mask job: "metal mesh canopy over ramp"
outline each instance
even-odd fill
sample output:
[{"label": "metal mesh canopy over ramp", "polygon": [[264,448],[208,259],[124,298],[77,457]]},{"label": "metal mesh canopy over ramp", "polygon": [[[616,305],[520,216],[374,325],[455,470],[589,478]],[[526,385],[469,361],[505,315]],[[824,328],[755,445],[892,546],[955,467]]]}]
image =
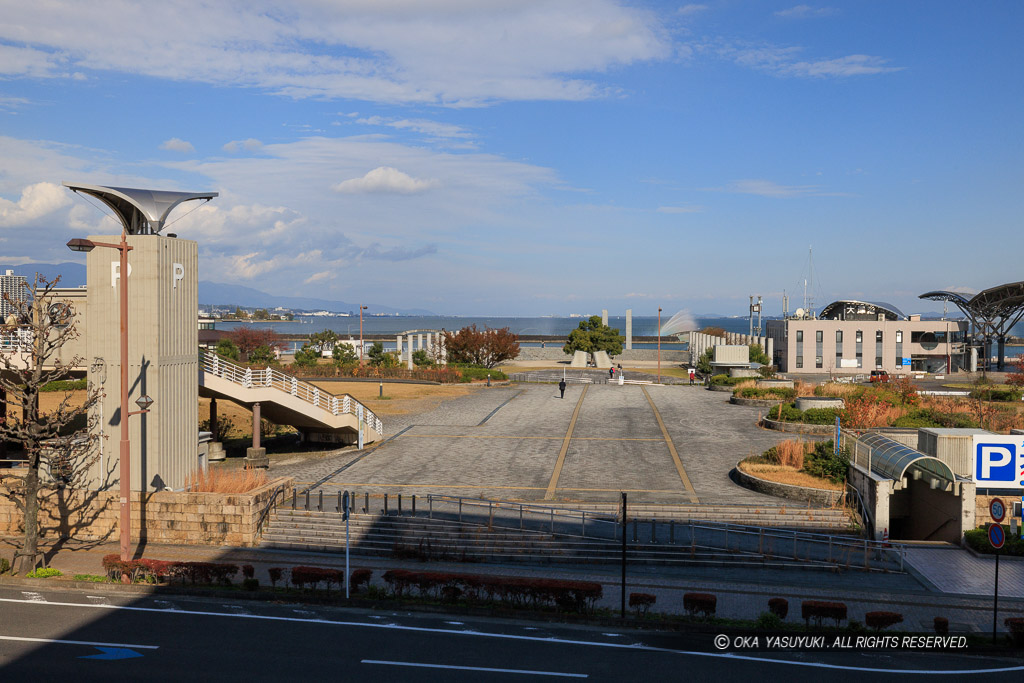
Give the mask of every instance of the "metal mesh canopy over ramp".
[{"label": "metal mesh canopy over ramp", "polygon": [[907,470],[913,465],[937,478],[952,483],[956,482],[956,477],[948,465],[937,458],[926,455],[910,447],[876,433],[866,433],[858,436],[858,441],[871,449],[871,470],[878,474],[897,481],[902,480]]}]

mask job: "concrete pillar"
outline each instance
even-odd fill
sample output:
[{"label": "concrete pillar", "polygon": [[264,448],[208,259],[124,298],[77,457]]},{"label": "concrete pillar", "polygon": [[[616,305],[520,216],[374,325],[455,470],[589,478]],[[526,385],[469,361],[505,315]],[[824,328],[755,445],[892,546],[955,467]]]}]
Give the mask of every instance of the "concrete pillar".
[{"label": "concrete pillar", "polygon": [[408,348],[407,367],[410,371],[414,368],[412,355],[413,353],[413,336],[410,332],[408,335]]},{"label": "concrete pillar", "polygon": [[423,346],[424,338],[422,333],[421,333],[417,335],[417,344],[418,350],[423,350]]},{"label": "concrete pillar", "polygon": [[432,340],[432,334],[427,332],[426,337],[426,349],[428,356],[432,356],[433,349]]},{"label": "concrete pillar", "polygon": [[608,313],[607,309],[602,309],[602,322],[606,327],[608,324]]},{"label": "concrete pillar", "polygon": [[217,398],[211,398],[209,407],[210,413],[209,422],[210,430],[212,434],[212,440],[217,441]]},{"label": "concrete pillar", "polygon": [[266,449],[260,446],[260,402],[255,402],[252,410],[253,418],[253,425],[252,448],[247,448],[246,459],[246,466],[250,468],[269,468],[269,459],[266,454]]},{"label": "concrete pillar", "polygon": [[765,351],[769,358],[772,359],[772,364],[774,364],[774,357],[773,338],[769,337],[765,337]]},{"label": "concrete pillar", "polygon": [[626,338],[625,343],[625,349],[630,350],[633,348],[632,343],[632,310],[627,308],[626,312],[625,335]]},{"label": "concrete pillar", "polygon": [[402,337],[400,334],[396,336],[396,347],[398,354],[398,359],[400,363],[403,357],[403,348]]}]

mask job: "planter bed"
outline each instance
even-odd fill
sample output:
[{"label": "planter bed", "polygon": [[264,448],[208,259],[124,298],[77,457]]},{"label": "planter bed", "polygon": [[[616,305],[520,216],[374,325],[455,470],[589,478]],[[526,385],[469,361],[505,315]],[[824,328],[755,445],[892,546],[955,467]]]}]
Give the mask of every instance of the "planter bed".
[{"label": "planter bed", "polygon": [[740,469],[739,462],[733,471],[734,480],[740,485],[756,492],[780,498],[812,503],[824,506],[831,506],[845,493],[840,490],[820,489],[780,483],[764,479]]},{"label": "planter bed", "polygon": [[834,425],[818,425],[794,422],[788,422],[773,420],[766,417],[762,418],[761,425],[765,428],[787,433],[823,436],[829,436],[834,435],[835,431]]}]

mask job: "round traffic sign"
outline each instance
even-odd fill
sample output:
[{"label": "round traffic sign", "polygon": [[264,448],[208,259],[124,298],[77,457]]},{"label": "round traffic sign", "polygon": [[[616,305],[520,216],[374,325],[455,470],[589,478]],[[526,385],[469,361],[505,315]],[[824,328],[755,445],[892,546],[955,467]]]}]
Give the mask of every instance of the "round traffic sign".
[{"label": "round traffic sign", "polygon": [[990,503],[990,515],[993,520],[998,523],[1002,522],[1006,513],[1006,508],[1002,500],[998,498],[993,498]]},{"label": "round traffic sign", "polygon": [[991,545],[994,549],[998,549],[1002,548],[1005,542],[1005,532],[1000,524],[990,524],[988,530],[988,537]]}]

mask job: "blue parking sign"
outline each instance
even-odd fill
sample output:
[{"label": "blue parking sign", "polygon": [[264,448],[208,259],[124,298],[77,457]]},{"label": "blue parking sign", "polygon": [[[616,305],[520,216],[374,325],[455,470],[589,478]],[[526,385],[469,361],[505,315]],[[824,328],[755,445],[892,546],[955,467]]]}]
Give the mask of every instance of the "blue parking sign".
[{"label": "blue parking sign", "polygon": [[980,487],[991,488],[1024,488],[1024,437],[1017,435],[1013,436],[991,435],[975,435],[973,439],[974,460],[972,473],[974,482]]}]

